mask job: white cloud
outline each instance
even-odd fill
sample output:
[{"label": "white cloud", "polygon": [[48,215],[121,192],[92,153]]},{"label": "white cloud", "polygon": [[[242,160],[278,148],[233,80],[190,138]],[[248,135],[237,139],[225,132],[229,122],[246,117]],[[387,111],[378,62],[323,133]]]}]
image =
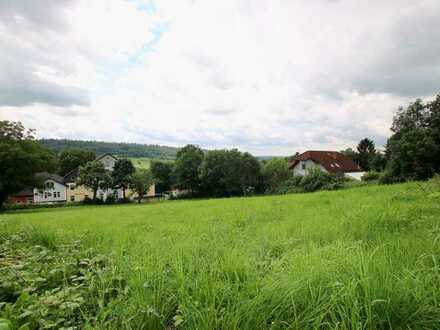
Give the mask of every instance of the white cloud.
[{"label": "white cloud", "polygon": [[[37,19],[35,14],[29,19],[23,14],[24,22],[38,22],[37,34],[21,21],[0,20],[0,40],[7,53],[19,53],[21,58],[30,63],[23,72],[16,61],[10,62],[11,71],[32,78],[35,85],[50,91],[56,91],[55,95],[40,93],[33,97],[24,83],[9,84],[9,88],[21,102],[0,104],[0,116],[23,121],[38,130],[41,136],[97,139],[180,145],[191,142],[207,147],[236,147],[259,154],[287,154],[311,148],[338,149],[353,145],[364,136],[374,137],[379,145],[385,142],[394,110],[414,97],[426,97],[436,92],[440,63],[438,43],[440,24],[435,18],[440,10],[438,1],[347,1],[234,1],[161,0],[154,3],[154,10],[144,11],[141,1],[67,1],[50,11],[52,19]],[[18,26],[21,33],[9,40],[5,36]],[[63,15],[66,20],[57,20],[58,15]],[[6,63],[0,59],[0,67]]]}]

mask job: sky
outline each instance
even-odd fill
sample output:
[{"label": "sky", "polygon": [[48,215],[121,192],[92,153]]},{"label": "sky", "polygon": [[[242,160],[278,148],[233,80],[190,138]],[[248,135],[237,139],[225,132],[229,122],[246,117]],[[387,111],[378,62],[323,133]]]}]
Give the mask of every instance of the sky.
[{"label": "sky", "polygon": [[364,137],[371,137],[380,148],[390,135],[389,128],[396,109],[418,98],[428,99],[440,91],[440,1],[435,0],[170,0],[0,0],[0,120],[21,120],[26,127],[37,129],[38,137],[100,140],[181,146],[190,143],[206,148],[236,148],[258,155],[288,155],[307,150],[339,150],[354,146]]}]

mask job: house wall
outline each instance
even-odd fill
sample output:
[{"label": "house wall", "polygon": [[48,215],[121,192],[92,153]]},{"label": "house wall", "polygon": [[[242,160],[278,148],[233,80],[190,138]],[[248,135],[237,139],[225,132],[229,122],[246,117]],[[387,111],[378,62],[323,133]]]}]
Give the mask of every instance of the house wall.
[{"label": "house wall", "polygon": [[[309,159],[310,160],[300,161],[293,169],[293,174],[295,175],[299,175],[303,176],[307,174],[311,169],[318,168],[324,172],[328,172],[327,171],[324,167]],[[305,169],[303,169],[303,164],[305,167]]]},{"label": "house wall", "polygon": [[115,165],[116,159],[109,155],[107,155],[98,160],[104,165],[104,166],[106,170],[113,171],[113,169]]},{"label": "house wall", "polygon": [[84,186],[79,186],[75,183],[68,183],[67,186],[67,202],[79,202],[83,201],[86,197],[92,198],[93,196],[93,192],[89,189]]},{"label": "house wall", "polygon": [[33,202],[33,196],[31,195],[29,196],[13,196],[9,198],[8,197],[7,203],[10,204],[32,204]]},{"label": "house wall", "polygon": [[[136,199],[138,198],[138,194],[134,190],[128,189],[126,191],[126,197],[132,200]],[[152,184],[147,192],[147,194],[143,197],[154,197],[155,195],[155,186],[153,183],[153,186]]]},{"label": "house wall", "polygon": [[345,176],[353,179],[360,180],[361,180],[361,177],[366,173],[364,172],[348,172],[343,174],[345,175]]},{"label": "house wall", "polygon": [[[43,189],[39,188],[34,188],[34,203],[43,203],[64,202],[67,200],[66,197],[67,192],[66,191],[66,186],[55,181],[51,179],[45,180]],[[52,183],[54,188],[48,188],[46,187],[48,183]]]}]

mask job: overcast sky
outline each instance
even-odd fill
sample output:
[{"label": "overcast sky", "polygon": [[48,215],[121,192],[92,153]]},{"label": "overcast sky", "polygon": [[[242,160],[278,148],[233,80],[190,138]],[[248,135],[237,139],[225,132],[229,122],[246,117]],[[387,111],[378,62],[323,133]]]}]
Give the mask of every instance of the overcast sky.
[{"label": "overcast sky", "polygon": [[440,91],[440,0],[199,0],[0,0],[0,119],[20,120],[28,127],[36,128],[39,137],[105,140],[181,146],[190,142],[206,148],[237,148],[259,155],[287,155],[310,149],[337,150],[355,145],[363,137],[372,137],[380,147],[386,140],[393,115],[399,105],[404,105],[418,97],[429,98]]}]

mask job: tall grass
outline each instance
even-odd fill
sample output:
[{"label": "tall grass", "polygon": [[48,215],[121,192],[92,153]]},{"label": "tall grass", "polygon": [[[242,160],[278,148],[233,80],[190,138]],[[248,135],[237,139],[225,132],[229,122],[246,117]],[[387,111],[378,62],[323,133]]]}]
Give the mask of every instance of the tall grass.
[{"label": "tall grass", "polygon": [[[30,224],[43,233],[54,233],[74,237],[86,234],[90,239],[85,243],[113,256],[115,264],[130,288],[128,299],[113,306],[119,313],[114,326],[130,329],[180,328],[189,329],[440,329],[440,225],[440,202],[428,184],[409,183],[393,186],[370,186],[343,191],[279,196],[192,201],[176,201],[150,205],[132,205],[49,210],[45,212],[2,215],[17,228]],[[39,242],[52,242],[51,234],[39,238]]]}]

